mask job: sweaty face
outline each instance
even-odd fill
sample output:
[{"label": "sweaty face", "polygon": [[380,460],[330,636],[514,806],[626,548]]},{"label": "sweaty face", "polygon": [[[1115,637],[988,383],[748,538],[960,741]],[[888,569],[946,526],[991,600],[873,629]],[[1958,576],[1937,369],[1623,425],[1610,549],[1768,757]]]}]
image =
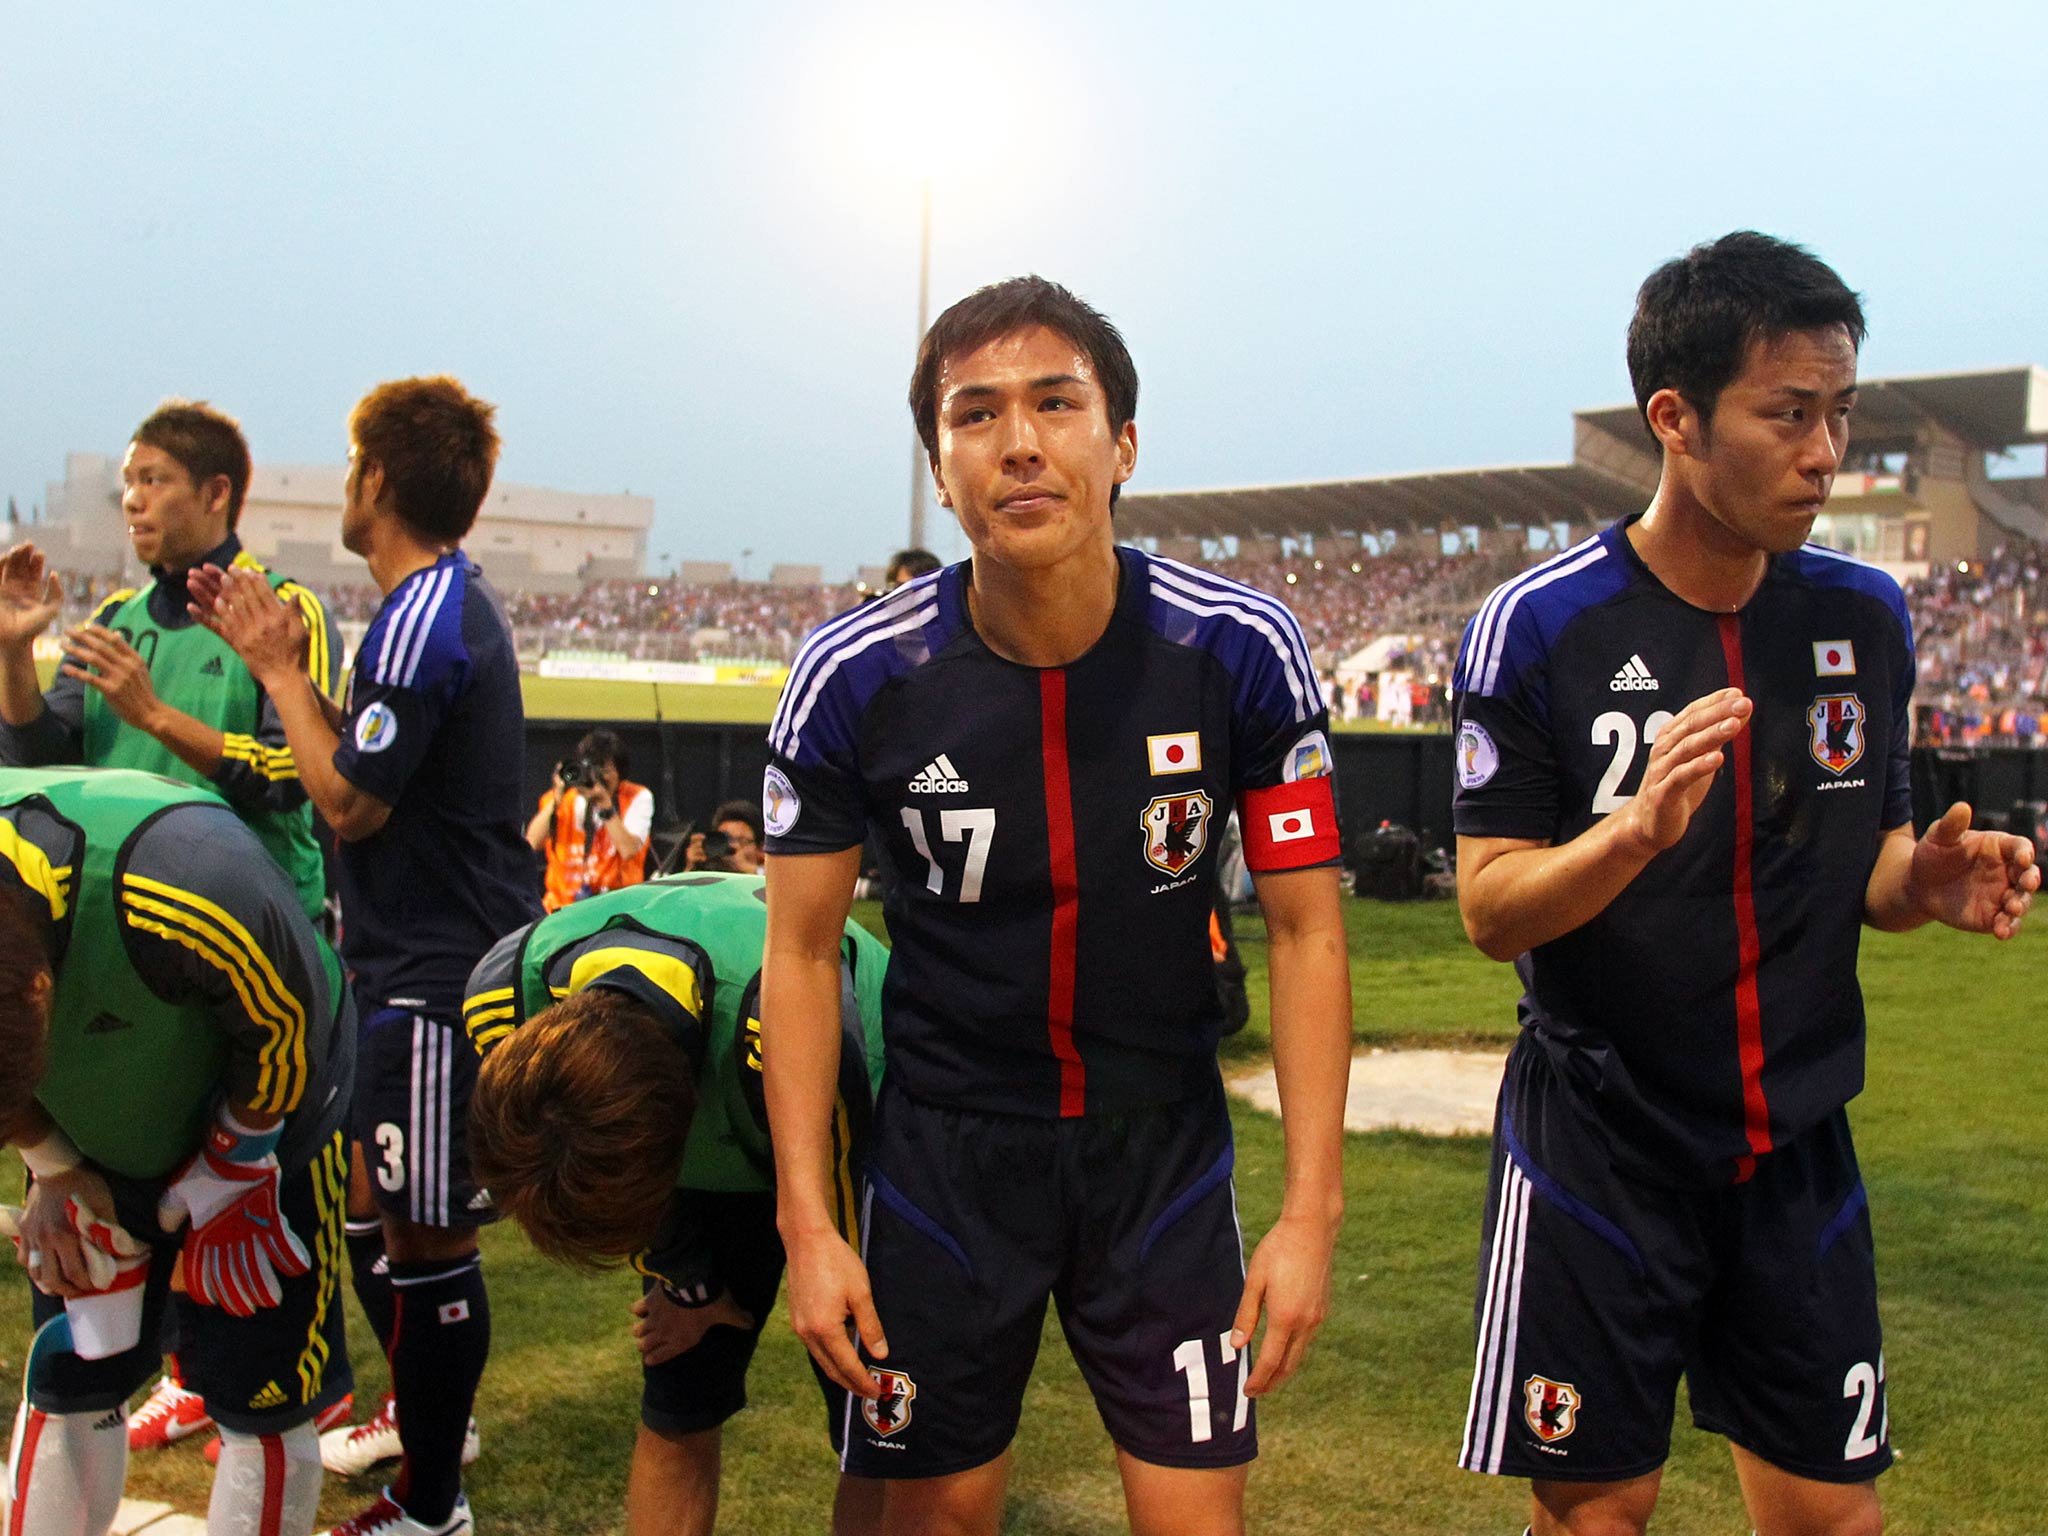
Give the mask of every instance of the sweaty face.
[{"label": "sweaty face", "polygon": [[1846,331],[1837,327],[1751,340],[1739,375],[1722,391],[1710,421],[1697,436],[1689,477],[1694,495],[1737,543],[1767,553],[1785,553],[1803,544],[1825,503],[1848,443],[1848,419],[1856,397],[1856,350]]},{"label": "sweaty face", "polygon": [[144,565],[186,569],[218,545],[226,537],[226,478],[217,476],[202,489],[179,461],[159,447],[131,442],[124,457],[122,507],[132,548]]},{"label": "sweaty face", "polygon": [[1053,566],[1096,543],[1110,543],[1110,495],[1135,469],[1136,425],[1113,426],[1093,365],[1071,341],[1043,327],[1032,327],[999,338],[970,353],[946,359],[940,370],[937,406],[939,500],[956,513],[978,560],[1032,569]]},{"label": "sweaty face", "polygon": [[345,481],[341,533],[341,541],[345,549],[359,556],[366,556],[368,552],[366,533],[372,510],[363,487],[364,465],[356,445],[351,444],[348,454],[348,468]]}]

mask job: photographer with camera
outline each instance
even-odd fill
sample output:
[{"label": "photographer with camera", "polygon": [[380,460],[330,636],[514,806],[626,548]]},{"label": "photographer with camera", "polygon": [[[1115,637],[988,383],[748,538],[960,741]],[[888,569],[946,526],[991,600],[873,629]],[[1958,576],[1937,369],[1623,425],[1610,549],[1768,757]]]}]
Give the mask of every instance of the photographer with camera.
[{"label": "photographer with camera", "polygon": [[740,799],[724,802],[713,812],[710,830],[690,832],[684,851],[684,870],[708,868],[746,874],[760,874],[764,860],[762,842],[764,829],[760,807],[752,801]]},{"label": "photographer with camera", "polygon": [[543,903],[550,912],[596,893],[641,882],[654,809],[654,795],[644,786],[624,779],[629,757],[617,733],[600,728],[587,734],[577,745],[574,755],[555,764],[552,787],[543,797],[525,832],[530,846],[546,855]]}]

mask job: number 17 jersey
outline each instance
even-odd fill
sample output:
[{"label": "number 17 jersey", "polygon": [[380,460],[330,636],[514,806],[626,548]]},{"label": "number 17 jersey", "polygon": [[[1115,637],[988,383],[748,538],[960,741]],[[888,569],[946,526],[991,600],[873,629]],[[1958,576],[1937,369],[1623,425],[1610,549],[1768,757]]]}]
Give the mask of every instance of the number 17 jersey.
[{"label": "number 17 jersey", "polygon": [[1205,571],[1120,548],[1118,597],[1107,630],[1087,653],[1063,668],[1030,668],[995,655],[976,634],[968,609],[969,565],[947,567],[820,627],[799,652],[773,723],[763,803],[771,856],[842,851],[872,835],[885,869],[892,957],[882,1004],[891,1083],[917,1100],[981,1112],[1071,1117],[1176,1101],[1211,1087],[1222,1017],[1207,934],[1221,833],[1233,806],[1241,812],[1248,866],[1261,873],[1329,864],[1339,851],[1325,708],[1300,628],[1278,600]]}]

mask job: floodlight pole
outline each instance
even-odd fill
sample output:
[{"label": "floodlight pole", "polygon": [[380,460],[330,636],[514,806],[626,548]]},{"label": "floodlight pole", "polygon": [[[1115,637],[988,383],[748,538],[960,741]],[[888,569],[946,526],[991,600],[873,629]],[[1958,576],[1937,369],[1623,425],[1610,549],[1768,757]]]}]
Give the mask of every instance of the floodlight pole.
[{"label": "floodlight pole", "polygon": [[[931,256],[932,190],[931,177],[927,174],[921,182],[920,257],[917,320],[917,339],[921,344],[929,323],[929,295]],[[910,512],[908,548],[925,549],[926,488],[929,470],[923,445],[913,429]]]}]

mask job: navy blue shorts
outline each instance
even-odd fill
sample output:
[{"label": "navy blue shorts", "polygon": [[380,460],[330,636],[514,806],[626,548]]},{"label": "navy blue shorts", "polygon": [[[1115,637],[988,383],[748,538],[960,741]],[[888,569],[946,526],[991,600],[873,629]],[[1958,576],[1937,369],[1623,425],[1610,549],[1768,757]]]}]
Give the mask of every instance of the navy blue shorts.
[{"label": "navy blue shorts", "polygon": [[1060,1120],[966,1112],[922,1104],[884,1083],[873,1132],[863,1202],[862,1249],[890,1356],[869,1362],[885,1386],[882,1401],[850,1400],[842,1466],[854,1474],[890,1478],[930,1477],[972,1468],[1000,1456],[1014,1437],[1050,1298],[1113,1442],[1139,1460],[1164,1466],[1221,1467],[1242,1464],[1256,1455],[1255,1415],[1243,1391],[1251,1362],[1228,1341],[1243,1291],[1244,1263],[1235,1204],[1231,1129],[1220,1083],[1196,1098],[1125,1113]]},{"label": "navy blue shorts", "polygon": [[404,1008],[364,1007],[351,1118],[377,1203],[384,1213],[438,1229],[475,1227],[498,1219],[488,1193],[474,1182],[468,1152],[467,1113],[481,1059],[462,1025]]},{"label": "navy blue shorts", "polygon": [[[247,1434],[274,1434],[306,1421],[353,1389],[351,1368],[344,1340],[341,1282],[347,1266],[342,1240],[347,1184],[345,1144],[337,1132],[306,1167],[285,1172],[279,1183],[279,1209],[313,1262],[306,1275],[280,1278],[281,1304],[241,1319],[199,1303],[181,1309],[177,1357],[185,1386],[203,1396],[209,1414],[224,1427]],[[119,1221],[133,1235],[152,1246],[153,1260],[145,1287],[141,1341],[133,1350],[92,1362],[67,1352],[51,1355],[31,1386],[31,1401],[48,1413],[95,1413],[117,1409],[159,1373],[165,1308],[185,1228],[167,1236],[157,1225],[154,1212],[167,1180],[134,1180],[108,1175]],[[34,1322],[39,1327],[62,1311],[63,1302],[32,1289]]]},{"label": "navy blue shorts", "polygon": [[1616,1172],[1604,1131],[1569,1097],[1539,1045],[1525,1037],[1510,1056],[1497,1113],[1476,1304],[1478,1348],[1460,1464],[1468,1470],[1561,1481],[1611,1481],[1651,1472],[1666,1460],[1679,1378],[1687,1380],[1695,1423],[1797,1476],[1832,1483],[1866,1482],[1890,1465],[1889,1423],[1870,1219],[1845,1112],[1841,1111],[1764,1156],[1745,1183],[1699,1188],[1656,1186]]},{"label": "navy blue shorts", "polygon": [[[720,1324],[707,1331],[696,1347],[656,1366],[643,1368],[642,1422],[650,1429],[667,1434],[689,1434],[718,1427],[747,1405],[746,1377],[761,1334],[772,1315],[786,1260],[777,1227],[775,1195],[690,1190],[678,1193],[695,1207],[718,1278],[740,1308],[755,1320],[750,1330]],[[835,1452],[839,1450],[848,1394],[812,1365],[824,1397],[826,1424]]]}]

